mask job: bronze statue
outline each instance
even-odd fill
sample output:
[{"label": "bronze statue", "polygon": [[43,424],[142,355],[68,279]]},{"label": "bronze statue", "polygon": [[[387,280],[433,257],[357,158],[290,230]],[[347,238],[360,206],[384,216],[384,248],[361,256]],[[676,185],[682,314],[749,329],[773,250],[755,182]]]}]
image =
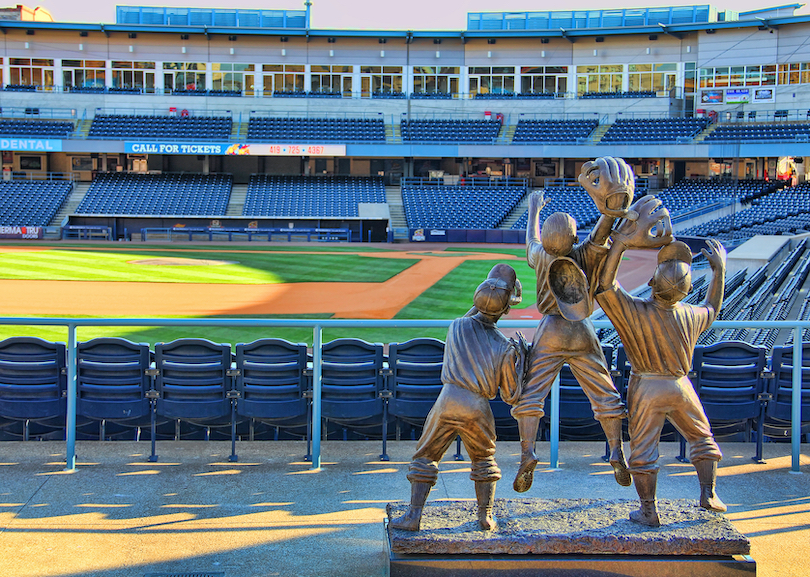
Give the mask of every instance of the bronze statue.
[{"label": "bronze statue", "polygon": [[443,388],[427,418],[409,469],[408,478],[411,483],[411,497],[409,509],[404,515],[391,521],[392,528],[414,531],[419,529],[423,508],[430,490],[438,478],[438,462],[457,437],[461,437],[471,461],[471,478],[474,482],[478,506],[478,521],[482,530],[491,531],[498,527],[492,512],[496,482],[501,478],[501,472],[494,459],[496,434],[494,418],[489,403],[499,391],[502,399],[513,405],[519,396],[525,353],[523,342],[505,338],[495,324],[511,305],[520,302],[520,290],[514,269],[502,263],[494,267],[485,281],[478,286],[474,294],[474,306],[465,316],[453,321],[449,329],[444,353],[442,375]]},{"label": "bronze statue", "polygon": [[[660,526],[655,500],[659,454],[658,449],[660,433],[667,418],[690,443],[690,458],[696,469],[701,488],[700,506],[711,511],[726,512],[726,505],[715,495],[716,465],[722,457],[699,399],[688,377],[695,345],[700,334],[709,327],[719,312],[723,298],[726,251],[715,239],[707,241],[710,250],[702,249],[712,269],[713,276],[703,306],[696,306],[679,302],[691,291],[691,250],[682,242],[672,241],[669,215],[658,200],[646,196],[633,207],[638,215],[635,220],[624,220],[611,235],[612,244],[602,270],[596,299],[618,332],[632,367],[627,399],[629,415],[630,452],[629,467],[641,504],[640,509],[630,514],[632,521],[651,526]],[[650,248],[666,245],[658,251],[658,264],[650,283],[652,294],[648,299],[635,298],[625,292],[615,278],[624,251],[628,248]]]},{"label": "bronze statue", "polygon": [[528,374],[521,397],[511,413],[517,419],[521,443],[521,463],[513,485],[515,491],[524,492],[530,489],[537,460],[534,447],[545,399],[564,363],[568,363],[579,384],[590,400],[594,415],[604,429],[610,448],[610,463],[613,467],[616,481],[623,486],[629,486],[631,482],[622,448],[622,419],[626,414],[623,402],[611,379],[603,353],[589,316],[593,308],[593,296],[598,283],[598,272],[608,251],[607,241],[616,218],[635,216],[629,208],[634,193],[634,174],[623,160],[607,157],[583,164],[579,180],[596,204],[602,214],[587,240],[577,245],[576,223],[569,214],[558,212],[553,214],[544,222],[541,233],[538,217],[541,206],[539,194],[530,196],[527,238],[527,258],[529,266],[535,269],[537,280],[537,307],[543,316],[533,338],[527,369]]}]

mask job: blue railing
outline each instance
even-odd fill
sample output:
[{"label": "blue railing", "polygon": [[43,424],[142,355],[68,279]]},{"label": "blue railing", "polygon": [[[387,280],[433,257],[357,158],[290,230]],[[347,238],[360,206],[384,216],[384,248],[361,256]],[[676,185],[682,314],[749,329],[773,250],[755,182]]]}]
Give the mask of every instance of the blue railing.
[{"label": "blue railing", "polygon": [[[313,328],[313,338],[312,462],[312,469],[321,469],[321,397],[323,328],[447,328],[453,320],[386,320],[320,319],[316,320],[290,319],[126,319],[25,318],[0,317],[0,325],[39,326],[62,326],[68,328],[67,356],[66,470],[74,470],[76,466],[77,384],[77,327],[106,326],[126,327],[137,326],[193,327],[208,326],[282,328]],[[711,328],[766,328],[789,329],[794,330],[793,351],[791,433],[791,473],[800,474],[801,408],[803,356],[802,343],[803,329],[810,328],[810,321],[750,321],[716,321]],[[560,400],[559,377],[556,378],[550,394],[550,469],[559,468],[559,412]],[[532,329],[537,326],[537,321],[503,320],[498,323],[501,328],[515,328]],[[600,320],[592,322],[596,328],[612,328],[611,322]]]}]

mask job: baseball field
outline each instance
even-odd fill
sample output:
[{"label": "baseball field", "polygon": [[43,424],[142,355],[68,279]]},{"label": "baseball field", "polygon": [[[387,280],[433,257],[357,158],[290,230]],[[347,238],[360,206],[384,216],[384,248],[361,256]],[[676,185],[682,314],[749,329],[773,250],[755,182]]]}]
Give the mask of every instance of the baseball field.
[{"label": "baseball field", "polygon": [[[509,318],[537,318],[535,303],[536,282],[534,273],[525,262],[525,248],[520,245],[419,245],[313,244],[284,245],[175,243],[162,245],[87,242],[44,244],[0,243],[0,317],[144,318],[343,318],[366,319],[452,319],[465,313],[471,305],[473,292],[494,264],[504,262],[514,266],[524,287],[524,302],[509,313]],[[264,337],[279,337],[311,344],[312,330],[294,328],[272,329],[199,326],[190,328],[132,327],[79,327],[79,341],[101,336],[117,336],[152,344],[184,337],[204,337],[216,342],[245,342]],[[325,329],[324,341],[349,335],[384,344],[420,336],[445,337],[445,329],[384,329]],[[50,340],[66,340],[67,332],[63,327],[0,326],[0,337],[37,336]],[[640,253],[631,255],[622,272],[626,287],[644,283],[651,267],[650,255]]]}]

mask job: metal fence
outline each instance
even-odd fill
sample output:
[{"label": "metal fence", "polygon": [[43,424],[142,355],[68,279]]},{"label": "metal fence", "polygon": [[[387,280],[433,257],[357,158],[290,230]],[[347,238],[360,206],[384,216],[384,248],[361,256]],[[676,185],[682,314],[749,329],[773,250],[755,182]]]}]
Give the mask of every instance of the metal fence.
[{"label": "metal fence", "polygon": [[[452,320],[357,320],[319,319],[315,320],[291,319],[128,319],[115,318],[95,319],[61,318],[24,318],[0,317],[0,325],[39,326],[66,326],[68,334],[67,359],[66,471],[76,469],[77,327],[124,326],[198,327],[203,326],[285,328],[311,328],[313,332],[312,463],[313,470],[321,467],[321,397],[323,328],[447,328]],[[801,413],[802,375],[803,365],[802,330],[810,328],[810,321],[751,321],[716,321],[711,327],[717,329],[756,328],[793,329],[793,353],[791,433],[791,473],[800,474]],[[550,396],[550,469],[559,468],[559,444],[560,430],[559,413],[560,393],[558,376],[553,385]],[[537,321],[501,320],[498,327],[531,329],[537,326]],[[596,328],[612,328],[611,322],[601,320],[592,322]]]}]

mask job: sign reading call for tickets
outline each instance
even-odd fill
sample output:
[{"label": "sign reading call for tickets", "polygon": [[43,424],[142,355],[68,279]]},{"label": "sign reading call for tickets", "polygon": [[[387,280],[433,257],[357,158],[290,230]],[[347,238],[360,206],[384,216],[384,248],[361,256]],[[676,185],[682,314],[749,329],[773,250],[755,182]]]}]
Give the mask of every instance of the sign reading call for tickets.
[{"label": "sign reading call for tickets", "polygon": [[201,143],[125,142],[125,152],[143,154],[216,155],[259,156],[346,156],[346,145],[280,144],[255,144]]}]

